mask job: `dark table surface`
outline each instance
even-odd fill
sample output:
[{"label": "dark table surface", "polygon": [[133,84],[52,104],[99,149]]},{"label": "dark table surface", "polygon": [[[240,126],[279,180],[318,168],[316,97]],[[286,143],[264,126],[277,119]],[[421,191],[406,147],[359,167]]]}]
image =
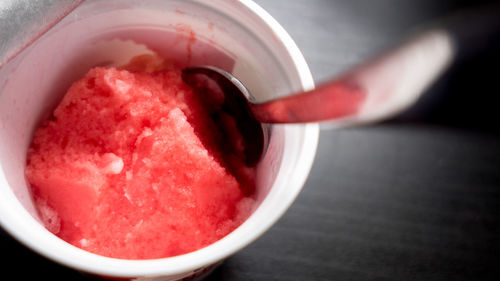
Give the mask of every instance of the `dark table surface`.
[{"label": "dark table surface", "polygon": [[[210,276],[209,280],[500,280],[500,130],[498,112],[499,91],[498,80],[500,56],[493,45],[489,50],[471,60],[458,63],[430,89],[414,108],[382,124],[353,129],[322,131],[316,161],[302,193],[286,215],[268,232],[257,241],[227,260]],[[393,0],[256,0],[287,29],[305,55],[316,81],[321,81],[369,57],[408,33],[417,25],[459,8],[473,6],[483,1]],[[39,277],[70,280],[88,280],[86,276],[48,261],[21,246],[0,230],[0,250],[10,258],[2,263],[1,272],[15,274],[19,280],[35,271]],[[28,264],[37,270],[24,270]]]}]

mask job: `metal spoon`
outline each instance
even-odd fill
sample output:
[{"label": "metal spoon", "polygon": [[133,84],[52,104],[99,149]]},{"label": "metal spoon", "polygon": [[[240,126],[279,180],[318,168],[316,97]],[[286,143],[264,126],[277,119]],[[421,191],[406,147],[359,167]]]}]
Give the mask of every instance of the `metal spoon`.
[{"label": "metal spoon", "polygon": [[256,103],[247,89],[238,79],[228,72],[213,66],[200,66],[190,67],[183,70],[183,78],[187,83],[220,101],[220,110],[235,117],[238,128],[246,143],[246,161],[250,166],[255,165],[260,158],[264,147],[262,128],[261,123],[296,123],[328,121],[335,126],[345,126],[377,121],[393,115],[411,106],[423,92],[449,65],[457,56],[481,51],[482,45],[476,43],[495,37],[500,29],[500,22],[496,18],[496,11],[500,10],[497,6],[463,14],[459,14],[440,23],[438,27],[433,27],[413,37],[372,60],[312,90],[260,103]]},{"label": "metal spoon", "polygon": [[[234,118],[245,143],[245,153],[247,165],[252,166],[257,164],[264,149],[263,132],[261,123],[297,123],[327,121],[336,126],[343,126],[375,121],[394,114],[406,108],[414,102],[422,92],[445,68],[452,59],[453,49],[449,35],[438,31],[434,31],[415,38],[382,56],[338,78],[332,80],[312,90],[295,94],[261,103],[254,102],[248,90],[238,79],[228,72],[214,66],[199,66],[183,69],[183,79],[203,95],[217,101],[221,114],[229,114]],[[227,129],[223,125],[218,127],[223,131]]]}]

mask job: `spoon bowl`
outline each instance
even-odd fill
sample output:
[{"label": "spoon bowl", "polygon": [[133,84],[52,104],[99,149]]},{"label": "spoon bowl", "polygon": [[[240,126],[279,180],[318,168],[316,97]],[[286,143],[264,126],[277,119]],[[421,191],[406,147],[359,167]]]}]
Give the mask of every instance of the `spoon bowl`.
[{"label": "spoon bowl", "polygon": [[[239,139],[243,142],[244,152],[244,158],[247,166],[252,167],[256,165],[261,158],[265,145],[264,130],[261,122],[255,118],[252,108],[254,107],[253,98],[245,86],[235,77],[231,74],[219,68],[211,66],[199,66],[184,69],[182,73],[182,77],[185,82],[193,87],[196,92],[204,98],[206,104],[212,108],[212,117],[223,135],[229,140]],[[234,154],[239,154],[238,148],[230,145]],[[229,122],[227,116],[231,116],[235,122]],[[241,133],[241,138],[237,137]]]}]

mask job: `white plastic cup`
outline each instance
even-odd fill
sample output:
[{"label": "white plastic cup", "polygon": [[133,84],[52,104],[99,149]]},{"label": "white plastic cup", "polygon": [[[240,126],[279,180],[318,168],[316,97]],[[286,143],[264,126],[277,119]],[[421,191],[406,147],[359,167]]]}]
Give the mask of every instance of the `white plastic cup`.
[{"label": "white plastic cup", "polygon": [[0,222],[2,227],[24,245],[52,260],[80,271],[101,276],[142,280],[192,280],[205,276],[213,266],[255,240],[274,224],[285,212],[299,193],[308,175],[314,159],[320,127],[316,124],[270,126],[270,130],[267,149],[259,166],[256,197],[258,204],[250,217],[239,227],[222,239],[206,247],[193,252],[173,257],[147,260],[128,260],[105,257],[81,250],[58,238],[43,227],[34,206],[24,175],[26,155],[34,130],[41,120],[47,117],[70,85],[93,66],[119,64],[134,55],[147,51],[140,43],[172,60],[180,67],[188,65],[210,64],[229,70],[243,81],[258,101],[313,87],[313,80],[303,56],[288,34],[268,13],[251,1],[211,0],[174,1],[152,0],[145,1],[101,0],[88,0],[8,64],[0,69]]}]

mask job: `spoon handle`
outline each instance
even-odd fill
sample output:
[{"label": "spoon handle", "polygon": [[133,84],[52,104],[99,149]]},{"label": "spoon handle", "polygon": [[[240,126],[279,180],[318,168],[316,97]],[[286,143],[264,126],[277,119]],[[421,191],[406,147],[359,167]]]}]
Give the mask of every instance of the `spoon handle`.
[{"label": "spoon handle", "polygon": [[372,60],[312,90],[251,106],[255,116],[259,121],[267,123],[295,123],[325,121],[329,121],[336,126],[342,126],[373,122],[392,116],[411,106],[421,95],[457,57],[471,56],[489,46],[483,42],[490,42],[493,38],[497,38],[500,30],[500,22],[496,17],[499,5],[492,8],[462,14],[458,14],[451,18],[443,20],[439,25],[429,28]]}]

